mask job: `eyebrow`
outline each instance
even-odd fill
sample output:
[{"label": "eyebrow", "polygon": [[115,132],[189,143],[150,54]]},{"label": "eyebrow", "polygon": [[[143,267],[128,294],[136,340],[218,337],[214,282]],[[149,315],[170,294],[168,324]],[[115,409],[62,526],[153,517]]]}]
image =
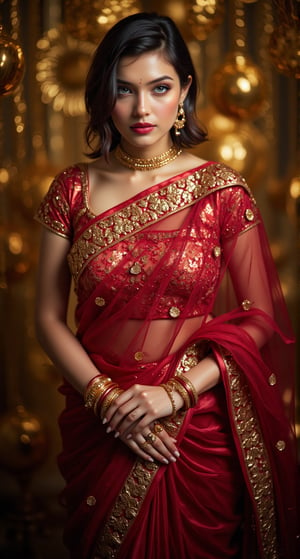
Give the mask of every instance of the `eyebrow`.
[{"label": "eyebrow", "polygon": [[[160,77],[150,81],[151,82],[146,83],[146,85],[152,85],[159,82],[166,80],[174,81],[173,78],[167,75],[164,75]],[[117,81],[119,84],[134,85],[134,84],[128,81],[117,78]]]}]

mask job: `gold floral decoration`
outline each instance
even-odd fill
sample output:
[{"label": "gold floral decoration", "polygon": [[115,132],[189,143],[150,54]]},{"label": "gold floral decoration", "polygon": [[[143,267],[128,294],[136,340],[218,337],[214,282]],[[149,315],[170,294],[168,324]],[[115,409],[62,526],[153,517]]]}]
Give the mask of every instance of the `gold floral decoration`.
[{"label": "gold floral decoration", "polygon": [[66,115],[75,116],[81,115],[85,113],[84,94],[84,90],[86,77],[90,64],[95,45],[87,41],[82,41],[73,37],[66,32],[63,26],[48,30],[43,37],[38,41],[37,46],[39,59],[37,65],[37,72],[36,76],[37,80],[40,84],[42,95],[42,101],[47,104],[51,103],[55,111],[63,111]]},{"label": "gold floral decoration", "polygon": [[141,10],[141,2],[134,0],[95,0],[92,2],[89,0],[66,0],[65,5],[65,25],[67,30],[72,36],[82,40],[90,41],[98,44],[105,33],[118,21],[125,17],[133,14]]}]

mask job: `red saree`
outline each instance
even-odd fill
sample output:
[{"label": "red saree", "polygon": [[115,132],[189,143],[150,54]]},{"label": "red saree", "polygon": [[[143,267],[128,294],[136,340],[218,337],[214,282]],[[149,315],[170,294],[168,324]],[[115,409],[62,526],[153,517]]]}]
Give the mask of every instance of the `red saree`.
[{"label": "red saree", "polygon": [[37,219],[51,230],[70,239],[69,264],[74,280],[78,301],[76,310],[77,336],[98,368],[125,388],[135,383],[158,385],[182,370],[186,371],[212,350],[220,366],[222,382],[200,396],[197,406],[185,413],[178,413],[174,420],[164,419],[165,428],[177,438],[180,456],[176,463],[165,466],[140,460],[120,441],[107,434],[98,419],[84,409],[82,397],[66,382],[61,389],[66,398],[66,406],[60,418],[63,447],[58,463],[66,482],[63,498],[70,514],[64,538],[73,558],[166,559],[224,559],[229,558],[296,559],[296,463],[293,418],[292,333],[258,209],[244,179],[226,166],[211,162],[154,186],[98,216],[89,209],[87,168],[83,165],[69,168],[56,178],[38,211]]}]

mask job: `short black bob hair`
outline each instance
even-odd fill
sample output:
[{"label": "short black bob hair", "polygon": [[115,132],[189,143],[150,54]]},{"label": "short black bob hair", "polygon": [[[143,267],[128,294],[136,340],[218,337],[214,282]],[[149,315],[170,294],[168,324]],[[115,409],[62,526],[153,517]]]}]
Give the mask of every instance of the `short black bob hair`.
[{"label": "short black bob hair", "polygon": [[206,133],[198,124],[195,113],[197,96],[197,78],[191,57],[183,38],[171,18],[151,13],[138,13],[120,20],[109,30],[97,48],[95,52],[86,82],[85,102],[89,118],[86,130],[86,140],[91,152],[87,155],[92,159],[103,155],[107,158],[110,151],[114,149],[120,142],[120,134],[112,122],[111,114],[117,98],[117,83],[116,76],[117,66],[121,58],[127,56],[136,56],[149,51],[161,50],[170,64],[175,68],[182,86],[187,83],[188,76],[192,76],[192,82],[184,103],[184,108],[186,115],[186,124],[178,137],[172,127],[171,134],[174,144],[180,147],[189,147],[202,143],[206,138]]}]

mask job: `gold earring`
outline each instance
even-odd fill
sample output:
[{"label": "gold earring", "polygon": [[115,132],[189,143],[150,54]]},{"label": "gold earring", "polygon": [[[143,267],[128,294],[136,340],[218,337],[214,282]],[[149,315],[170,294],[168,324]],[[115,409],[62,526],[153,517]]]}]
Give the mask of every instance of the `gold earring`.
[{"label": "gold earring", "polygon": [[175,133],[175,135],[179,136],[180,134],[180,129],[182,129],[184,127],[186,120],[185,112],[183,107],[183,103],[180,103],[178,109],[178,111],[176,119],[174,123]]}]

